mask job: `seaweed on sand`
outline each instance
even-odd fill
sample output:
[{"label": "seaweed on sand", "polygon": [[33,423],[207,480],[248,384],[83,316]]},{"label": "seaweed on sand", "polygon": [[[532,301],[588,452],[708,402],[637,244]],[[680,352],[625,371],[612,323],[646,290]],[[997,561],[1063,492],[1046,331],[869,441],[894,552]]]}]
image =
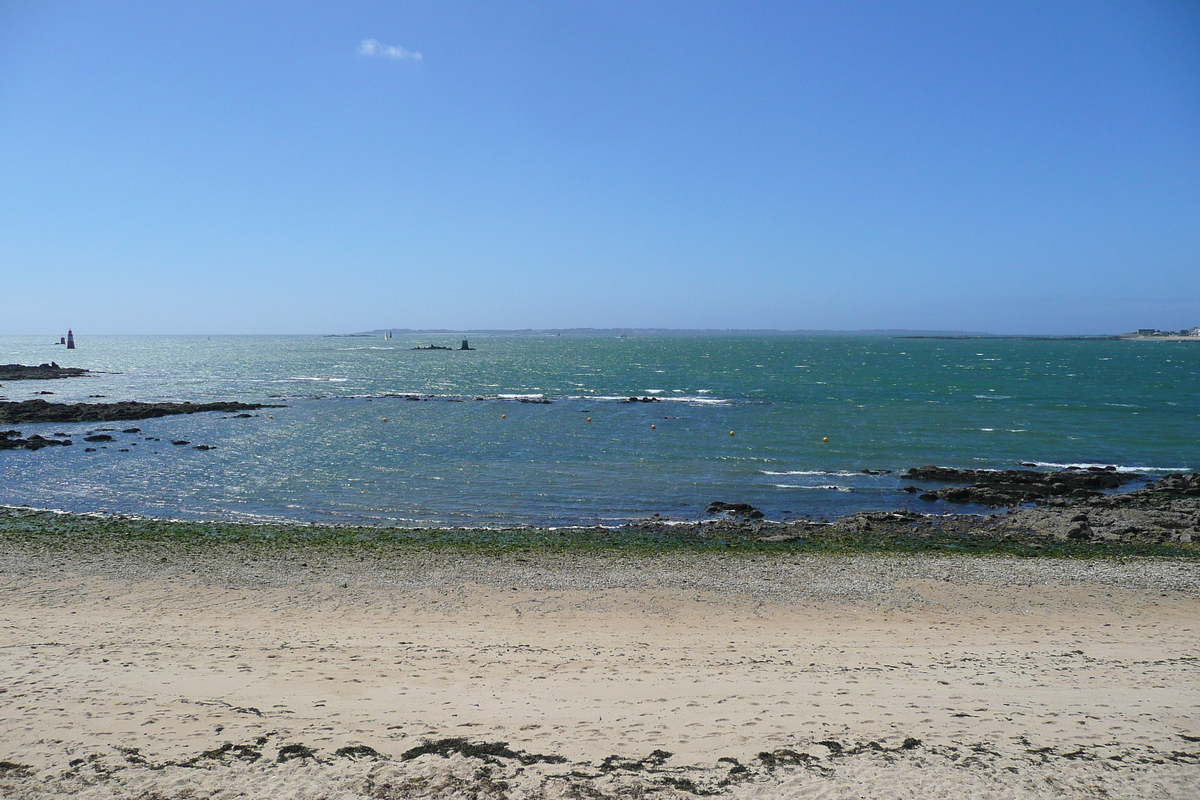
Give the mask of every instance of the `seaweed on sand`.
[{"label": "seaweed on sand", "polygon": [[463,737],[452,737],[426,742],[403,753],[400,758],[405,761],[414,759],[423,755],[432,754],[447,757],[456,754],[497,764],[499,758],[515,759],[524,765],[539,763],[558,764],[567,763],[567,758],[557,755],[533,754],[523,751],[513,751],[505,742],[474,743]]}]

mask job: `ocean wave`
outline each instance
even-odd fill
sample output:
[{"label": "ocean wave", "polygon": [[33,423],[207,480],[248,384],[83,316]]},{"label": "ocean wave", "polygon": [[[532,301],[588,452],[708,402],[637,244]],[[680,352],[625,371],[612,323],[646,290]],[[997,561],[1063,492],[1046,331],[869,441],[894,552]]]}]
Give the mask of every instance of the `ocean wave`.
[{"label": "ocean wave", "polygon": [[978,399],[993,400],[1000,400],[1013,399],[1013,396],[1000,395],[996,394],[977,394],[973,396]]},{"label": "ocean wave", "polygon": [[334,383],[347,382],[349,378],[322,377],[300,376],[293,376],[288,378],[278,379],[272,382],[280,383],[289,382],[327,382]]},{"label": "ocean wave", "polygon": [[[728,399],[720,398],[689,396],[671,396],[655,397],[656,401],[664,403],[671,402],[699,405],[728,405],[734,402]],[[616,395],[569,395],[564,399],[573,400],[585,400],[595,402],[626,402],[632,397],[644,397],[652,395],[644,393],[615,396]]]},{"label": "ocean wave", "polygon": [[805,470],[773,471],[761,470],[761,474],[778,476],[797,475],[823,475],[845,477],[852,477],[866,475],[867,473],[853,471],[835,470]]},{"label": "ocean wave", "polygon": [[774,487],[782,489],[819,490],[824,490],[850,493],[856,490],[852,487],[843,486],[835,484],[817,485],[813,486],[805,485],[779,484],[773,484]]},{"label": "ocean wave", "polygon": [[1100,463],[1076,462],[1069,463],[1034,461],[1020,463],[1045,468],[1063,470],[1073,467],[1079,469],[1115,467],[1116,471],[1136,473],[1154,472],[1165,473],[1189,472],[1193,469],[1188,466],[1173,467],[1169,468],[1165,467],[1137,466],[1115,465]]}]

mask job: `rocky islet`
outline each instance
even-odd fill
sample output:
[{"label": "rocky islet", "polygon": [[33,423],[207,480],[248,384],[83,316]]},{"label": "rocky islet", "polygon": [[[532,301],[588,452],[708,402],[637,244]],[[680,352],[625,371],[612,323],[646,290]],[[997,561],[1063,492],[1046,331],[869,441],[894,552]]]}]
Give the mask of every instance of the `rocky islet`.
[{"label": "rocky islet", "polygon": [[81,368],[69,367],[60,367],[55,361],[32,366],[17,364],[8,364],[0,365],[0,381],[41,380],[60,379],[74,377],[79,377],[89,374],[89,370]]}]

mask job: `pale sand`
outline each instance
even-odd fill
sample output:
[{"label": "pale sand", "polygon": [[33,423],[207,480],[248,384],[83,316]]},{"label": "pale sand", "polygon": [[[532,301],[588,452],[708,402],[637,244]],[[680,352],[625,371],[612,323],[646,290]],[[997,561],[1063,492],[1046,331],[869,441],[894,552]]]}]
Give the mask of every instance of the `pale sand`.
[{"label": "pale sand", "polygon": [[[1018,560],[995,558],[665,555],[651,557],[415,554],[330,556],[304,550],[264,552],[235,548],[189,556],[166,544],[84,554],[9,542],[0,558],[0,760],[28,768],[0,770],[0,795],[16,797],[512,797],[695,796],[663,782],[683,780],[736,797],[1200,797],[1200,704],[1200,581],[1195,562]],[[429,755],[405,762],[398,756],[427,739],[462,737],[570,759],[558,765]],[[265,756],[251,765],[226,756],[173,767],[225,742],[251,744]],[[606,755],[642,759],[658,748],[673,753],[661,768],[599,770]],[[352,743],[369,745],[389,760],[338,758],[333,751]],[[275,753],[287,742],[315,748],[317,757],[277,763]],[[782,748],[807,755],[772,769],[755,755]],[[841,755],[819,742],[832,740],[845,747],[879,741],[881,748]]]}]

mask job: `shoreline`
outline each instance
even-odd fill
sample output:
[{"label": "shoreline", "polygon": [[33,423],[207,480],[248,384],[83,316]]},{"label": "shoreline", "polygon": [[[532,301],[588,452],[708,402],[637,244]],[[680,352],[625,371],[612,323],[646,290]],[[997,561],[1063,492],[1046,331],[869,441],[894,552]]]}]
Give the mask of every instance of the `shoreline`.
[{"label": "shoreline", "polygon": [[866,554],[999,556],[1082,559],[1141,558],[1200,559],[1200,541],[1167,531],[1095,541],[1069,539],[1074,513],[1029,509],[1007,515],[912,515],[905,512],[863,512],[827,522],[793,522],[718,520],[669,523],[653,520],[616,526],[510,527],[397,527],[229,521],[194,521],[98,513],[81,513],[0,506],[0,543],[35,541],[49,548],[176,545],[205,549],[256,547],[271,549],[322,550],[339,548],[370,553],[440,551],[483,554],[576,553],[680,554],[722,552],[756,555],[822,554],[837,555]]},{"label": "shoreline", "polygon": [[1200,613],[1200,578],[1190,558],[1022,558],[1000,555],[610,549],[538,551],[309,542],[130,535],[119,521],[99,518],[92,534],[59,536],[39,516],[40,533],[0,535],[0,614],[7,644],[0,648],[0,792],[12,797],[206,797],[241,792],[251,796],[556,798],[561,797],[748,797],[896,795],[917,790],[934,799],[987,790],[1011,797],[1188,797],[1200,776],[1200,683],[1194,677]]},{"label": "shoreline", "polygon": [[[1036,473],[1021,471],[985,473],[993,480],[965,487],[949,486],[928,496],[964,496],[993,504],[990,513],[921,513],[906,509],[860,512],[831,520],[769,520],[747,504],[713,503],[708,510],[715,515],[707,520],[673,520],[656,515],[619,525],[470,527],[374,526],[296,522],[194,521],[134,515],[71,512],[0,505],[0,541],[42,540],[49,546],[58,541],[173,541],[200,544],[235,543],[286,546],[330,546],[374,549],[449,549],[486,552],[721,551],[776,553],[967,553],[1022,556],[1103,557],[1140,556],[1200,558],[1200,473],[1167,475],[1134,491],[1109,495],[1092,488],[1124,480],[1108,470],[1068,473]],[[927,466],[909,473],[949,475],[952,471]],[[967,470],[962,475],[978,479],[977,471]]]}]

